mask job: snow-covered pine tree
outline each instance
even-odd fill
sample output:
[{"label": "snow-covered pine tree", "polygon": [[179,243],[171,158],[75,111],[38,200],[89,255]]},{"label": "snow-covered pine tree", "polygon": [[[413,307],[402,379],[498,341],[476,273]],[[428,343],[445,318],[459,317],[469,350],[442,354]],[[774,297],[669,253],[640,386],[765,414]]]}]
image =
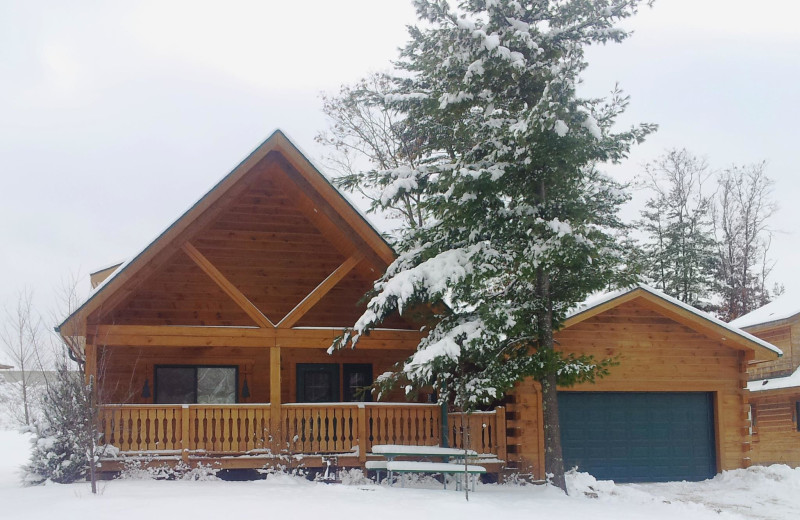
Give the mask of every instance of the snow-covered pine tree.
[{"label": "snow-covered pine tree", "polygon": [[637,227],[647,234],[643,247],[644,253],[645,274],[649,282],[666,293],[684,302],[707,311],[711,311],[716,294],[717,251],[713,225],[713,197],[707,193],[704,187],[712,176],[705,161],[695,156],[685,149],[672,149],[646,166],[644,185],[651,193]]},{"label": "snow-covered pine tree", "polygon": [[409,389],[433,384],[442,402],[452,400],[467,412],[499,398],[523,377],[532,376],[542,384],[545,425],[545,468],[555,484],[565,490],[558,421],[556,385],[570,385],[604,375],[610,361],[565,355],[554,348],[553,334],[570,309],[589,294],[621,281],[618,207],[627,197],[618,184],[598,170],[597,164],[623,159],[632,144],[641,140],[652,128],[646,125],[613,134],[612,125],[627,103],[616,90],[609,100],[583,99],[576,96],[576,85],[585,66],[584,48],[590,44],[620,41],[629,35],[615,24],[635,12],[639,1],[563,1],[463,0],[454,9],[442,0],[416,0],[415,4],[421,25],[410,29],[411,40],[401,52],[394,92],[387,96],[401,111],[437,130],[429,139],[428,175],[423,204],[431,218],[422,226],[406,231],[399,246],[399,257],[375,285],[375,295],[347,339],[354,343],[391,313],[427,303],[441,312],[415,353],[391,379],[410,381]]},{"label": "snow-covered pine tree", "polygon": [[94,401],[94,389],[85,383],[83,370],[79,370],[65,359],[57,361],[56,377],[48,383],[42,399],[41,416],[34,421],[31,457],[29,463],[23,467],[23,482],[27,485],[39,484],[49,481],[60,483],[70,483],[91,475],[92,492],[96,494],[96,481],[94,474],[94,467],[101,451],[97,444],[97,408]]}]

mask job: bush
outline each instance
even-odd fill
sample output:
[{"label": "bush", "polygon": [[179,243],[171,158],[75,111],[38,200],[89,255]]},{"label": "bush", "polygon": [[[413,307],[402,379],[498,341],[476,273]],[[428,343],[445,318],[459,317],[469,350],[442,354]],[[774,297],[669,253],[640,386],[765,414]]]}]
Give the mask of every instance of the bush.
[{"label": "bush", "polygon": [[49,481],[60,483],[70,483],[85,478],[89,469],[89,461],[97,458],[97,454],[94,421],[94,411],[91,388],[84,384],[82,372],[70,370],[68,363],[64,361],[58,365],[56,377],[47,385],[42,398],[41,416],[35,420],[33,425],[30,429],[34,436],[32,440],[32,452],[29,464],[23,467],[23,482],[28,485],[40,484]]}]

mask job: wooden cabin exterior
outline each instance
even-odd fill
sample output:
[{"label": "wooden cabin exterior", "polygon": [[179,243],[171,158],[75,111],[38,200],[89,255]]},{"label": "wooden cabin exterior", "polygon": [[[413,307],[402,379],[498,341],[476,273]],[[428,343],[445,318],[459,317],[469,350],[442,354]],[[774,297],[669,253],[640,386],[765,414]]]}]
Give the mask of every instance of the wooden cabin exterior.
[{"label": "wooden cabin exterior", "polygon": [[[558,348],[567,352],[592,354],[596,359],[614,358],[619,364],[611,368],[610,374],[597,382],[560,390],[559,400],[562,443],[567,467],[578,467],[598,477],[624,481],[658,481],[708,478],[720,471],[748,466],[750,454],[749,423],[747,413],[746,368],[751,360],[776,358],[779,351],[767,343],[729,328],[704,313],[687,307],[655,290],[642,286],[609,296],[571,316],[555,337]],[[518,469],[542,475],[544,454],[540,388],[537,383],[527,382],[515,391],[507,409],[509,459],[530,465]]]},{"label": "wooden cabin exterior", "polygon": [[[212,461],[228,468],[261,467],[284,455],[306,455],[306,466],[320,465],[320,454],[340,454],[340,464],[357,466],[365,463],[372,444],[441,444],[459,445],[462,439],[454,432],[464,418],[452,413],[449,431],[443,429],[441,407],[424,401],[408,403],[402,394],[388,396],[388,402],[374,403],[360,389],[413,352],[421,337],[420,327],[397,315],[359,342],[358,348],[327,353],[334,339],[354,324],[365,308],[364,295],[394,257],[393,251],[370,225],[279,131],[275,133],[132,261],[93,273],[91,297],[58,328],[61,334],[85,362],[87,375],[96,378],[103,440],[129,454],[156,454],[168,460]],[[505,458],[503,408],[466,418],[466,426],[474,422],[473,448],[499,461]],[[106,461],[106,469],[117,469],[115,461]]]},{"label": "wooden cabin exterior", "polygon": [[[422,335],[420,324],[405,316],[396,316],[359,341],[357,348],[327,353],[332,341],[355,322],[364,309],[363,296],[395,257],[391,249],[368,223],[279,131],[274,134],[134,259],[113,269],[96,272],[96,288],[88,300],[59,326],[59,331],[97,382],[102,439],[130,457],[144,454],[158,461],[212,462],[227,468],[255,468],[300,456],[307,467],[321,466],[323,456],[336,453],[340,466],[364,466],[374,444],[461,445],[460,425],[469,430],[469,447],[481,454],[492,471],[505,469],[544,478],[540,388],[533,382],[522,382],[498,407],[466,417],[443,412],[422,393],[416,402],[407,402],[400,392],[375,403],[359,390],[413,352]],[[589,471],[607,465],[627,466],[621,480],[660,480],[692,477],[748,465],[750,436],[747,416],[746,367],[751,360],[776,358],[776,349],[767,343],[730,328],[643,286],[625,291],[571,316],[556,338],[560,349],[618,359],[611,375],[596,384],[563,390],[560,398],[566,459]],[[632,444],[625,433],[643,421],[645,441],[634,452],[619,449]],[[678,436],[699,430],[700,446],[671,445],[662,438]],[[105,471],[120,468],[120,460],[105,460]],[[639,473],[640,464],[655,465],[656,472]],[[598,461],[602,452],[617,453],[617,459]],[[642,452],[660,452],[660,460],[641,456]],[[683,471],[687,465],[700,467],[699,472]]]},{"label": "wooden cabin exterior", "polygon": [[748,369],[752,424],[752,463],[761,465],[784,464],[800,468],[800,308],[792,308],[787,301],[790,295],[784,295],[773,302],[734,321],[733,325],[740,324],[743,329],[756,336],[764,339],[780,348],[784,354],[780,359],[752,364]]}]

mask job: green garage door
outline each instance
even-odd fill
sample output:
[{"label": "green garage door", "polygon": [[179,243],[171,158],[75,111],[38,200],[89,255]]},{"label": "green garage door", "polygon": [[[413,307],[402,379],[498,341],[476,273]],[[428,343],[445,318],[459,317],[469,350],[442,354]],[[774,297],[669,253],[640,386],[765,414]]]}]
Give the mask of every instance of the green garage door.
[{"label": "green garage door", "polygon": [[561,392],[558,397],[562,444],[566,469],[575,467],[600,479],[612,479],[618,482],[652,482],[708,479],[716,473],[715,442],[712,395],[708,393]]}]

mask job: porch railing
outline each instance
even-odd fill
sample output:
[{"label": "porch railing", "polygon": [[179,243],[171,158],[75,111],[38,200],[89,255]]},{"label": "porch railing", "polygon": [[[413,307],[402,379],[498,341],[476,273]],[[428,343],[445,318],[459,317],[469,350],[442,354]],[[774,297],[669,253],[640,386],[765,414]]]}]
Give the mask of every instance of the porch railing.
[{"label": "porch railing", "polygon": [[[358,452],[360,460],[364,460],[374,444],[429,445],[441,444],[441,408],[437,405],[394,403],[325,403],[321,404],[283,404],[273,415],[269,404],[183,405],[104,405],[100,407],[99,424],[103,443],[112,444],[124,452],[147,452],[184,454],[202,452],[213,454],[234,454],[255,453],[268,450],[301,454]],[[463,447],[462,427],[468,429],[468,448],[483,454],[494,454],[502,460],[506,456],[505,410],[501,407],[489,412],[478,412],[468,415],[448,414],[448,443],[455,447]]]}]

